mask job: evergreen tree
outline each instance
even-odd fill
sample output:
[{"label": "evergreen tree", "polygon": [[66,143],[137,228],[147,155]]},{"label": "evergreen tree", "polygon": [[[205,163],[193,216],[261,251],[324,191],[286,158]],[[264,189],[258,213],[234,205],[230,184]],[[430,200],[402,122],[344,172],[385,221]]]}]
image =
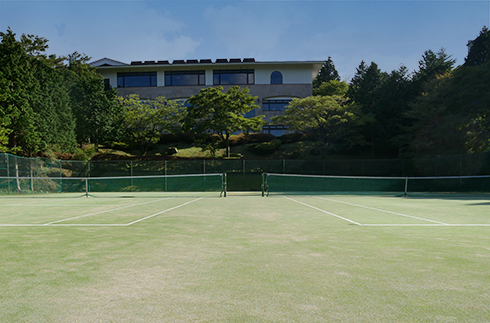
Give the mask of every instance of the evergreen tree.
[{"label": "evergreen tree", "polygon": [[320,87],[324,82],[333,81],[339,81],[341,80],[339,75],[330,56],[329,56],[327,60],[323,65],[317,76],[313,81],[313,87],[314,89]]},{"label": "evergreen tree", "polygon": [[70,85],[70,94],[72,107],[76,120],[76,133],[77,141],[80,145],[86,143],[93,143],[97,146],[106,141],[114,140],[117,136],[120,120],[122,120],[122,111],[121,106],[117,104],[117,91],[111,88],[106,90],[103,77],[97,73],[96,69],[87,63],[90,58],[76,52],[68,56],[69,65],[68,69],[71,73],[68,76],[67,80]]},{"label": "evergreen tree", "polygon": [[485,25],[480,32],[479,36],[474,40],[468,43],[469,50],[468,55],[465,61],[464,66],[475,66],[484,64],[490,60],[490,31]]},{"label": "evergreen tree", "polygon": [[7,150],[13,152],[24,152],[27,154],[32,155],[40,150],[40,139],[39,134],[36,129],[36,121],[37,117],[31,106],[32,97],[32,93],[36,92],[38,85],[32,72],[30,59],[22,45],[15,39],[15,35],[9,28],[6,33],[0,32],[1,41],[0,46],[0,122],[6,130],[4,133],[8,131],[8,139]]}]

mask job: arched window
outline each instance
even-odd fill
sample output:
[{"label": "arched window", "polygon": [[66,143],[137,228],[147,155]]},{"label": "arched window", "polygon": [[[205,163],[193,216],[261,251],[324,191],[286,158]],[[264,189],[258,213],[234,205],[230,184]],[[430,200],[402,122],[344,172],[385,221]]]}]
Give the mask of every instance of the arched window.
[{"label": "arched window", "polygon": [[278,71],[275,71],[271,74],[271,78],[270,83],[273,84],[283,84],[283,78],[282,73]]}]

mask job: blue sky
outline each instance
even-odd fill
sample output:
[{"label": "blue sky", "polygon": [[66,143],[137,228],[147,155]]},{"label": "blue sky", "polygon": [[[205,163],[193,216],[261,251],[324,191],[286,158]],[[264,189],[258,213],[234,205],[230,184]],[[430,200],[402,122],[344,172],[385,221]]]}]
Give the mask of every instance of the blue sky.
[{"label": "blue sky", "polygon": [[196,0],[112,1],[72,1],[68,0],[48,1],[0,0],[0,30],[5,32],[9,26],[19,37],[22,33],[39,35],[49,40],[49,54],[65,55],[75,52],[84,53],[95,60],[106,57],[129,63],[134,60],[153,60],[239,58],[252,57],[261,61],[326,60],[330,55],[343,80],[347,80],[353,76],[361,61],[374,62],[384,71],[390,72],[403,64],[411,71],[415,71],[425,50],[438,51],[442,48],[457,61],[457,66],[465,62],[468,40],[476,38],[484,25],[490,26],[490,0],[468,1],[400,1],[396,0],[376,1],[328,1],[324,0],[260,1],[225,0],[219,1]]}]

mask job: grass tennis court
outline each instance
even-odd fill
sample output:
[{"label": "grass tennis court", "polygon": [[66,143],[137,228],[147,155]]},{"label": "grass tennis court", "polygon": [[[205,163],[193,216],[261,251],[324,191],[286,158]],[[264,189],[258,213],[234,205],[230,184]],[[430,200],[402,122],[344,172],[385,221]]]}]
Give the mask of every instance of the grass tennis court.
[{"label": "grass tennis court", "polygon": [[149,193],[100,193],[88,198],[76,193],[0,196],[0,308],[0,322],[486,322],[490,316],[490,194],[421,194],[405,197],[389,195],[284,195],[260,196],[260,192],[250,193],[229,192],[228,197],[219,197],[219,193]]}]

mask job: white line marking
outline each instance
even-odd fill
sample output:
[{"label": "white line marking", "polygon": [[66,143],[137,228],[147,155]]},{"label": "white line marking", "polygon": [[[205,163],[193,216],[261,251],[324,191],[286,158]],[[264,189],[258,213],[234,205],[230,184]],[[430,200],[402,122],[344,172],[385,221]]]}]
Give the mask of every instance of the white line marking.
[{"label": "white line marking", "polygon": [[335,214],[324,210],[313,206],[296,200],[285,196],[284,198],[295,202],[303,205],[314,209],[319,211],[333,216],[344,220],[357,225],[360,226],[362,226],[363,225],[359,223],[346,218]]},{"label": "white line marking", "polygon": [[136,220],[125,225],[127,225],[128,226],[153,217],[170,211],[176,209],[194,202],[200,200],[204,198],[205,197],[202,197],[198,198],[188,202],[182,204],[165,210],[140,219],[138,220]]},{"label": "white line marking", "polygon": [[50,225],[57,224],[57,223],[71,220],[75,219],[89,216],[94,215],[110,212],[119,210],[136,206],[157,202],[168,199],[170,198],[163,198],[157,200],[151,201],[135,204],[130,205],[102,211],[86,214],[78,216],[60,220],[47,223],[43,224],[44,225]]},{"label": "white line marking", "polygon": [[369,226],[388,227],[489,227],[490,225],[490,224],[363,224],[363,226]]},{"label": "white line marking", "polygon": [[373,210],[392,214],[415,219],[421,220],[438,224],[443,225],[449,225],[449,224],[442,222],[428,219],[409,215],[404,214],[396,212],[380,209],[363,205],[346,202],[341,201],[322,197],[316,197],[316,198],[344,204]]}]

